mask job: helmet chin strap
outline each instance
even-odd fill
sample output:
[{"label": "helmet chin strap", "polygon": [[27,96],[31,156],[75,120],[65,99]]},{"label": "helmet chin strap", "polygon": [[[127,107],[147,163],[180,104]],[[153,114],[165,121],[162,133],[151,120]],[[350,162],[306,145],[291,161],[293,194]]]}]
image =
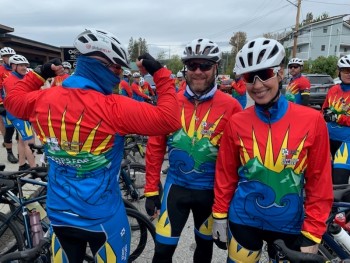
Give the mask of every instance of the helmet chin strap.
[{"label": "helmet chin strap", "polygon": [[261,107],[265,110],[266,110],[272,107],[279,97],[280,95],[280,90],[278,89],[276,94],[269,102],[265,104],[260,104],[256,103],[254,104]]}]

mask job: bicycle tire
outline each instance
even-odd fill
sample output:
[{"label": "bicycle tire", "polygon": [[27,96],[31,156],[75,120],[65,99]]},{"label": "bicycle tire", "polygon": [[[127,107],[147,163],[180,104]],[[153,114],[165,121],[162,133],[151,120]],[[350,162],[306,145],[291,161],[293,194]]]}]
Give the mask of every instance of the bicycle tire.
[{"label": "bicycle tire", "polygon": [[134,223],[135,220],[139,225],[138,229],[136,230],[131,229],[130,255],[128,261],[129,262],[146,262],[150,261],[153,257],[154,250],[155,244],[155,228],[151,221],[150,221],[142,214],[138,211],[130,208],[126,208],[126,211],[129,223],[131,219]]},{"label": "bicycle tire", "polygon": [[22,232],[19,227],[13,221],[9,221],[5,223],[8,218],[5,214],[0,212],[0,256],[17,250],[21,251],[25,249],[25,244],[23,236],[22,237]]}]

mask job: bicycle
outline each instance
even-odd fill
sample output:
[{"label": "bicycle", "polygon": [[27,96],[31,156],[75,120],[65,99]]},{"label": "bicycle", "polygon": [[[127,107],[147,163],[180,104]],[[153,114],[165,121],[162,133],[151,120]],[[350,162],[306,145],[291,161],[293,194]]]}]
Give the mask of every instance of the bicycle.
[{"label": "bicycle", "polygon": [[[47,168],[37,167],[24,171],[0,173],[1,194],[2,200],[14,208],[8,216],[0,212],[0,262],[8,258],[28,260],[31,262],[36,262],[31,260],[41,260],[39,262],[50,262],[49,249],[51,241],[49,237],[49,222],[41,221],[43,230],[45,230],[44,241],[40,241],[38,245],[34,247],[32,237],[29,215],[30,212],[27,205],[39,201],[44,202],[46,199],[46,191],[40,192],[44,195],[33,197],[25,198],[23,194],[22,187],[24,182],[42,186],[46,189],[47,182],[36,181],[30,178],[25,178],[28,174],[41,171]],[[137,259],[141,259],[147,257],[151,258],[154,247],[155,228],[151,222],[131,205],[124,205],[132,208],[126,208],[129,222],[131,226],[131,242],[129,262],[133,262]],[[92,256],[88,254],[84,257],[86,262],[94,262]],[[14,194],[16,188],[19,195]],[[24,236],[22,229],[24,227]],[[11,198],[4,198],[4,196],[9,197]]]},{"label": "bicycle", "polygon": [[147,138],[148,137],[135,134],[129,134],[124,137],[124,159],[130,159],[132,162],[137,163],[144,163],[143,159],[144,161],[146,150]]}]

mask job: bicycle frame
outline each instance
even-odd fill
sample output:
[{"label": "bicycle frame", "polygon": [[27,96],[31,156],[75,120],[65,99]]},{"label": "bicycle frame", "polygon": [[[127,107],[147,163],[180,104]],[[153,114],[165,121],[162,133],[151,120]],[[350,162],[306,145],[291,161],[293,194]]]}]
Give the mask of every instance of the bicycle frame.
[{"label": "bicycle frame", "polygon": [[[11,190],[7,191],[7,196],[12,200],[14,204],[18,204],[19,205],[15,210],[10,213],[10,215],[4,223],[5,224],[14,219],[17,218],[20,213],[22,214],[25,234],[25,238],[28,242],[27,243],[27,248],[33,248],[33,246],[31,234],[29,217],[27,205],[33,203],[44,200],[46,199],[46,195],[41,196],[28,199],[24,198],[22,187],[22,183],[29,183],[35,185],[43,186],[47,186],[47,182],[41,182],[33,179],[17,177],[16,182],[18,191],[18,198]],[[4,226],[0,225],[0,229]]]}]

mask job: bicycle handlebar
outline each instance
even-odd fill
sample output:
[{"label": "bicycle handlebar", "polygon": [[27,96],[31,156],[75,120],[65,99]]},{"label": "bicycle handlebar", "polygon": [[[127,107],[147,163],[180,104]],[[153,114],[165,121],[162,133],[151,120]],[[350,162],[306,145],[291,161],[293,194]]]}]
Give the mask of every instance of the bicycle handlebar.
[{"label": "bicycle handlebar", "polygon": [[309,263],[313,262],[317,263],[321,263],[330,262],[322,256],[316,254],[308,253],[304,253],[302,252],[289,249],[285,244],[284,241],[279,239],[279,240],[274,241],[274,245],[281,259],[287,259],[295,263],[309,262]]},{"label": "bicycle handlebar", "polygon": [[46,176],[46,174],[48,170],[48,168],[46,167],[36,166],[38,167],[33,167],[25,170],[17,171],[1,171],[0,174],[0,178],[5,179],[16,179],[17,177],[21,177],[26,175],[28,174],[32,174],[32,175],[37,177],[41,177],[40,173],[41,174],[43,173],[42,177],[43,176]]},{"label": "bicycle handlebar", "polygon": [[9,253],[2,256],[0,256],[0,262],[4,263],[9,262],[13,260],[21,260],[30,261],[37,258],[43,250],[49,248],[50,244],[50,240],[51,239],[43,237],[45,238],[42,238],[37,246],[31,249],[26,250],[22,251],[18,251]]}]

